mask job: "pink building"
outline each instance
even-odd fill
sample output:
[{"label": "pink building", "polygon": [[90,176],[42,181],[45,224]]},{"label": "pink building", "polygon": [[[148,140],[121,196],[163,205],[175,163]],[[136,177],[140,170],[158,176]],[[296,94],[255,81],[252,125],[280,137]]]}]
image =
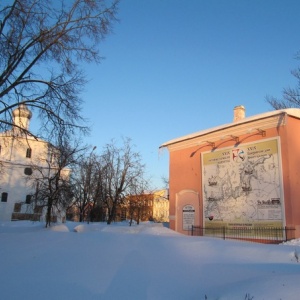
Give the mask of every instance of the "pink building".
[{"label": "pink building", "polygon": [[169,170],[170,228],[179,232],[187,234],[192,225],[199,225],[207,228],[220,226],[228,228],[242,227],[249,228],[290,227],[295,228],[295,237],[300,237],[300,135],[300,109],[289,109],[273,111],[250,117],[245,117],[245,108],[237,105],[234,109],[233,122],[171,140],[161,145],[160,148],[168,148],[170,155]]}]

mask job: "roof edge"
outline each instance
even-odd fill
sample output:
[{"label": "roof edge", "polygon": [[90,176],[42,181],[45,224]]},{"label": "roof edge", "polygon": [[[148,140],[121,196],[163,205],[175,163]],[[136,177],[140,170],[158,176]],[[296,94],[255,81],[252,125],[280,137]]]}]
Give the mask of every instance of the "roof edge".
[{"label": "roof edge", "polygon": [[244,118],[238,121],[214,127],[209,129],[203,130],[190,134],[174,139],[168,141],[160,145],[159,148],[160,149],[167,147],[171,145],[189,140],[208,134],[221,130],[222,130],[251,122],[261,119],[263,119],[283,114],[291,116],[300,119],[300,109],[296,108],[289,108],[287,109],[277,110],[269,112],[263,113],[249,117]]}]

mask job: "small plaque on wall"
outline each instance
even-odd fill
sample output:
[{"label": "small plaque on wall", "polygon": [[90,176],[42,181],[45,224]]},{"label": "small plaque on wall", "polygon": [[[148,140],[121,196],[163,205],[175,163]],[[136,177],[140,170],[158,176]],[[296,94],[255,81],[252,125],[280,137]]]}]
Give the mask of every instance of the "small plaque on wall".
[{"label": "small plaque on wall", "polygon": [[190,230],[192,226],[193,224],[194,226],[195,214],[195,210],[194,206],[190,205],[185,205],[182,210],[182,214],[183,214],[182,218],[183,222],[182,227],[183,230]]}]

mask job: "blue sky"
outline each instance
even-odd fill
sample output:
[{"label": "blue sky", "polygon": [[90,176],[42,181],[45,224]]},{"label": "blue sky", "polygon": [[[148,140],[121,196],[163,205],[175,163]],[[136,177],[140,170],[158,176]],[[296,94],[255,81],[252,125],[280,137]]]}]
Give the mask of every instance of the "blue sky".
[{"label": "blue sky", "polygon": [[265,100],[266,95],[280,97],[283,87],[296,85],[296,81],[290,73],[299,64],[295,57],[300,48],[299,34],[300,22],[300,0],[125,0],[120,1],[119,16],[120,22],[115,24],[113,33],[100,45],[101,53],[105,58],[100,65],[89,65],[85,67],[89,82],[82,96],[85,102],[83,112],[92,126],[91,136],[86,138],[86,142],[101,150],[102,146],[114,139],[119,140],[123,137],[130,137],[136,146],[136,151],[140,152],[147,169],[147,176],[151,177],[154,188],[163,188],[161,176],[168,176],[169,155],[167,150],[160,153],[158,149],[161,144],[169,140],[202,130],[232,122],[234,105],[244,105],[246,109],[246,117],[272,110]]}]

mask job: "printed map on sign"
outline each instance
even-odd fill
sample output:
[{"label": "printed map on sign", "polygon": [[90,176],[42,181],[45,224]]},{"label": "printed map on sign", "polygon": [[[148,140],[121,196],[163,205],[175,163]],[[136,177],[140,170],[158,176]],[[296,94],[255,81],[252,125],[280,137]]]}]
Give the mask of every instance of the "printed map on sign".
[{"label": "printed map on sign", "polygon": [[262,142],[250,144],[244,144],[240,146],[202,154],[203,203],[205,226],[211,226],[242,227],[249,226],[253,227],[266,226],[283,226],[283,200],[281,197],[281,176],[279,158],[278,143],[278,139],[273,139]]}]

